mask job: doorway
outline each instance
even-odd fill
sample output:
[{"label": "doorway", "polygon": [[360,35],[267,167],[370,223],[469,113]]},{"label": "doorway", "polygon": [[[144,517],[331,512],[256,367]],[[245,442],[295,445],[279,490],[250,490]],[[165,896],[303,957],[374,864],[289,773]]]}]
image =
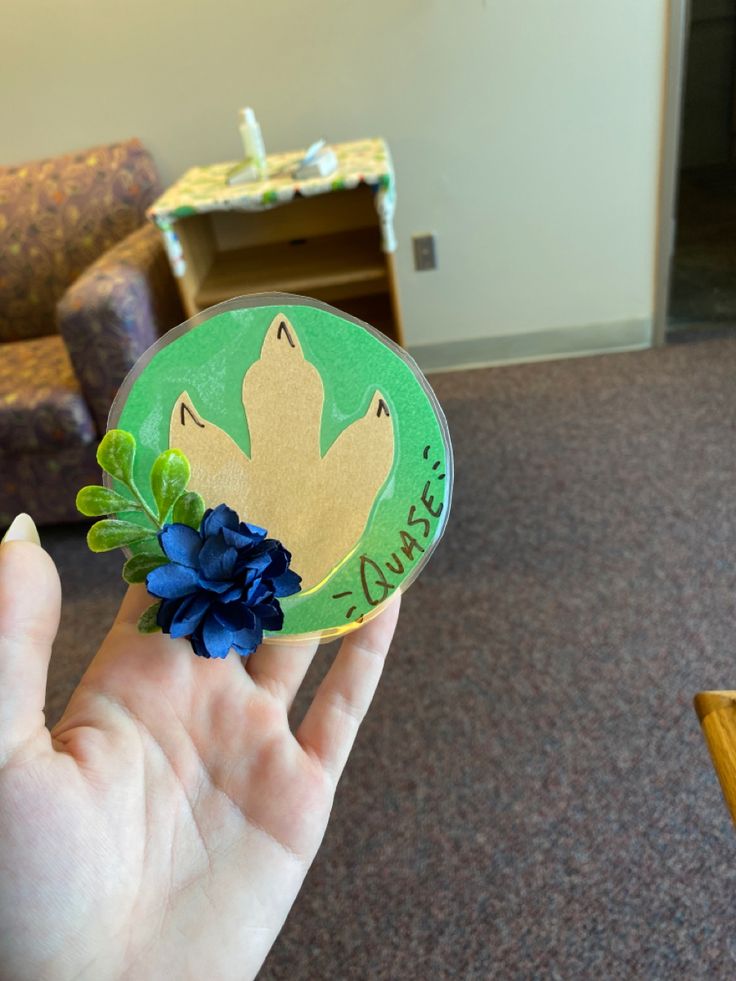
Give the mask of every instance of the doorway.
[{"label": "doorway", "polygon": [[[736,331],[736,3],[732,0],[690,0],[682,9],[680,84],[676,100],[679,104],[679,129],[672,187],[673,215],[670,268],[662,339],[672,343]],[[670,46],[676,41],[670,24]],[[674,62],[670,57],[670,79]]]}]

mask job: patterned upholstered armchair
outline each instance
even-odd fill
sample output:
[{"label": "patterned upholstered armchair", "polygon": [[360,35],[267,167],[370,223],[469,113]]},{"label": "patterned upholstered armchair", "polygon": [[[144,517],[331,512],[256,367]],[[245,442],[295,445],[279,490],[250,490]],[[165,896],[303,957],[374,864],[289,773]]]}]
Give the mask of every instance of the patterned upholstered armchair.
[{"label": "patterned upholstered armchair", "polygon": [[183,319],[175,285],[156,229],[145,222],[145,210],[160,191],[153,160],[136,139],[121,143],[15,167],[0,168],[0,529],[20,510],[30,511],[38,523],[77,520],[74,499],[79,486],[100,479],[94,455],[115,391],[140,354],[162,333]]}]

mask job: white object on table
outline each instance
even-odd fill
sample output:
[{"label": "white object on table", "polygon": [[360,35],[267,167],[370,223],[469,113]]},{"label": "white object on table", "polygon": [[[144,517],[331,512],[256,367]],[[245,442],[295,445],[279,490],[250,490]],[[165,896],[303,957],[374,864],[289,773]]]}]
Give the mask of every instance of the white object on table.
[{"label": "white object on table", "polygon": [[322,138],[311,145],[297,167],[294,176],[297,180],[303,180],[315,177],[325,177],[335,172],[338,165],[336,154],[332,148],[326,145],[326,141]]}]

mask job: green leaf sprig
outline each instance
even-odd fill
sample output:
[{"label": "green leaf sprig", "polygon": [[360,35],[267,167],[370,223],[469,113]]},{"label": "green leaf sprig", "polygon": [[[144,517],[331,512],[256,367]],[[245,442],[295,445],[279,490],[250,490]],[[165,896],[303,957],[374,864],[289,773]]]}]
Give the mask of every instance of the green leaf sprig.
[{"label": "green leaf sprig", "polygon": [[[158,535],[168,521],[186,524],[198,530],[204,513],[204,501],[198,493],[186,490],[191,474],[189,462],[179,449],[164,450],[154,461],[150,475],[150,483],[156,510],[151,509],[137,487],[133,476],[136,447],[135,438],[127,431],[115,429],[108,432],[97,449],[97,460],[103,470],[123,485],[128,493],[124,494],[103,486],[91,485],[80,489],[76,501],[77,509],[86,516],[119,515],[98,521],[90,528],[87,539],[90,549],[95,552],[109,551],[119,547],[136,545],[136,554],[125,562],[122,577],[129,583],[143,583],[149,572],[168,561],[159,544]],[[151,528],[118,516],[136,512],[145,516]]]}]

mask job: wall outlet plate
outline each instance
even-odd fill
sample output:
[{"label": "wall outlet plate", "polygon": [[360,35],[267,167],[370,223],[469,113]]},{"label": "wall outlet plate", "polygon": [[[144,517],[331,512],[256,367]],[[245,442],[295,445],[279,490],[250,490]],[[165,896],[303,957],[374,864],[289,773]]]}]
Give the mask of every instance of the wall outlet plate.
[{"label": "wall outlet plate", "polygon": [[429,232],[424,234],[416,234],[412,237],[414,258],[415,271],[421,271],[431,270],[437,268],[437,264],[435,244],[435,236]]}]

